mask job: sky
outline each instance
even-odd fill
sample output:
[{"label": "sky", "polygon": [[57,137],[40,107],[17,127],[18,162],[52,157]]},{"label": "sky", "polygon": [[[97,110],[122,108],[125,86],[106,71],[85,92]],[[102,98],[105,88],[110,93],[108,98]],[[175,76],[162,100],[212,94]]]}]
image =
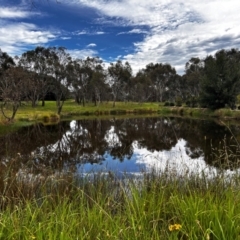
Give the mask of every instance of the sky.
[{"label": "sky", "polygon": [[240,0],[154,0],[149,1],[145,0],[35,0],[33,5],[27,0],[0,0],[0,49],[12,56],[20,55],[26,51],[31,50],[38,46],[51,47],[65,46],[72,57],[82,59],[97,56],[101,58],[107,65],[118,60],[128,61],[132,67],[134,73],[143,68],[150,63],[170,63],[180,75],[184,74],[185,65],[187,61],[193,57],[204,58],[208,55],[212,55],[220,49],[240,48]]}]

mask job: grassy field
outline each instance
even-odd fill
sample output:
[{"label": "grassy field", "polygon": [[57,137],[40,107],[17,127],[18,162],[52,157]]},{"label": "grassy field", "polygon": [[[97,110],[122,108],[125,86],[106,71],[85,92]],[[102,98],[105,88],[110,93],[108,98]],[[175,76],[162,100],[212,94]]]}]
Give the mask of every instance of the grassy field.
[{"label": "grassy field", "polygon": [[[159,104],[155,103],[145,103],[141,104],[135,103],[117,103],[116,107],[112,107],[112,103],[103,103],[98,106],[95,106],[91,103],[84,106],[76,104],[73,100],[69,100],[64,103],[61,115],[61,119],[76,117],[87,116],[99,116],[116,115],[134,113],[150,113],[157,112],[159,108]],[[45,107],[39,106],[32,108],[29,103],[24,103],[19,109],[16,116],[16,121],[29,122],[37,121],[50,122],[59,121],[60,117],[57,113],[57,110],[55,101],[46,101]],[[4,119],[2,115],[2,122]]]},{"label": "grassy field", "polygon": [[240,205],[239,176],[235,175],[231,180],[226,181],[221,172],[213,178],[203,175],[178,178],[169,170],[162,174],[145,173],[139,181],[131,179],[119,180],[113,174],[103,175],[97,174],[94,178],[86,177],[77,181],[66,177],[61,179],[41,180],[41,184],[22,181],[12,178],[6,182],[10,183],[12,188],[6,188],[1,198],[0,231],[0,239],[60,239],[64,240],[73,239],[130,239],[150,239],[154,240],[163,239],[206,239],[233,240],[240,239]]},{"label": "grassy field", "polygon": [[[116,102],[116,107],[112,107],[112,102],[105,103],[107,102],[102,103],[98,106],[95,106],[91,103],[86,104],[86,106],[78,105],[72,100],[69,100],[64,103],[62,111],[60,117],[57,113],[57,110],[55,101],[46,101],[45,107],[39,106],[32,108],[29,103],[24,103],[19,109],[16,115],[15,120],[15,124],[20,126],[29,124],[35,122],[52,123],[57,122],[61,119],[63,120],[76,118],[99,117],[106,117],[114,115],[137,115],[141,114],[156,115],[168,115],[189,117],[204,118],[211,117],[224,119],[240,119],[240,111],[236,110],[234,111],[230,109],[221,109],[214,111],[209,109],[199,108],[177,107],[169,107],[163,106],[163,103],[142,103],[126,102],[128,103],[120,102]],[[0,118],[0,124],[7,124],[6,120],[1,113]]]}]

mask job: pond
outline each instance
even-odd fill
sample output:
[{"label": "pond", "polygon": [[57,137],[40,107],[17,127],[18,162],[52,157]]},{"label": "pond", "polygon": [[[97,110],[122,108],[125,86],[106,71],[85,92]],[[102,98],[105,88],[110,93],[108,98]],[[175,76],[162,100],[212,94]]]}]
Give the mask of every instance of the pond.
[{"label": "pond", "polygon": [[106,120],[97,119],[87,120],[75,120],[62,122],[56,125],[45,126],[40,124],[22,128],[16,132],[12,133],[7,133],[0,137],[0,155],[1,160],[0,181],[4,181],[4,174],[10,169],[16,176],[29,174],[33,177],[44,175],[53,175],[57,173],[70,172],[78,175],[85,174],[90,174],[97,171],[104,173],[114,172],[120,176],[124,174],[138,175],[144,172],[153,170],[163,172],[167,169],[179,176],[189,174],[198,174],[203,172],[214,174],[224,163],[226,173],[231,174],[238,169],[240,126],[220,124],[212,120],[198,120],[168,117],[161,117],[121,118],[113,117]]}]

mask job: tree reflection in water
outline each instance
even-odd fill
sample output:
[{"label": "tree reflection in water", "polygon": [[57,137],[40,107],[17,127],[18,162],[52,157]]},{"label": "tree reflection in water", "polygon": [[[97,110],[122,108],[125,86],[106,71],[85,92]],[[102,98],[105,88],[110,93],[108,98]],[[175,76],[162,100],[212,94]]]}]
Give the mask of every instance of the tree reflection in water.
[{"label": "tree reflection in water", "polygon": [[[111,168],[115,170],[139,172],[141,168],[145,169],[153,164],[156,158],[158,162],[164,166],[164,161],[169,160],[176,164],[179,160],[185,158],[183,163],[197,167],[191,163],[211,165],[218,167],[219,161],[214,161],[221,156],[220,160],[225,161],[226,159],[220,150],[227,146],[227,153],[235,153],[239,150],[230,130],[224,126],[219,125],[212,121],[175,118],[155,118],[127,118],[121,119],[113,118],[106,120],[97,119],[66,122],[62,122],[58,125],[44,126],[41,124],[23,128],[18,132],[6,134],[5,136],[0,137],[1,174],[11,165],[11,171],[18,173],[19,169],[25,168],[35,174],[41,173],[45,171],[49,173],[67,171],[76,172],[80,169],[85,170],[93,168],[103,168],[107,171]],[[240,130],[238,126],[231,126],[231,130],[237,139],[239,136]],[[236,162],[236,154],[228,154],[228,159],[232,164]]]}]

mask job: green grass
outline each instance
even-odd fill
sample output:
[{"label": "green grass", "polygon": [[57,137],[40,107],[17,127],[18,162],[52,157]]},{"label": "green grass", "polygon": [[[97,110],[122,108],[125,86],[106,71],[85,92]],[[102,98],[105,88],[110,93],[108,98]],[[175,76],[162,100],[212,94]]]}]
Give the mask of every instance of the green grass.
[{"label": "green grass", "polygon": [[[99,116],[97,117],[112,115],[120,115],[133,114],[131,113],[137,114],[141,114],[145,113],[149,114],[153,113],[157,113],[159,107],[159,103],[141,103],[143,104],[135,103],[116,103],[116,107],[112,107],[112,102],[106,103],[102,103],[98,106],[96,106],[92,103],[88,103],[84,106],[76,104],[73,100],[69,100],[64,103],[62,113],[61,111],[61,119],[66,119],[76,117]],[[47,123],[52,122],[57,122],[60,118],[57,114],[57,110],[55,101],[47,101],[44,107],[40,106],[40,105],[33,108],[30,105],[30,103],[24,103],[19,109],[17,113],[15,118],[16,122],[19,121],[26,122],[30,121],[31,122],[39,122],[39,121]],[[3,115],[0,119],[0,122],[4,122]]]},{"label": "green grass", "polygon": [[[39,184],[18,182],[13,179],[8,181],[14,191],[7,188],[1,198],[0,231],[0,239],[104,239],[210,239],[231,240],[240,239],[240,208],[239,175],[234,176],[231,181],[226,182],[220,173],[213,179],[209,180],[206,176],[193,176],[180,179],[168,170],[168,174],[145,173],[143,178],[138,181],[131,179],[119,180],[112,174],[105,176],[98,174],[94,178],[86,177],[76,181],[71,178],[51,179],[45,180]],[[181,229],[173,231],[169,231],[169,226],[180,223]]]},{"label": "green grass", "polygon": [[[29,123],[40,122],[47,124],[57,123],[60,119],[62,120],[86,118],[98,117],[99,118],[105,118],[111,116],[115,116],[146,115],[157,116],[162,115],[186,117],[195,118],[209,118],[234,119],[240,119],[240,111],[236,110],[235,111],[228,109],[221,109],[214,111],[208,109],[200,108],[178,107],[167,107],[162,103],[141,103],[141,104],[134,102],[117,102],[115,107],[112,107],[112,102],[104,102],[97,106],[92,103],[87,103],[84,107],[75,103],[74,100],[67,100],[64,104],[62,109],[61,116],[58,115],[55,101],[47,101],[44,107],[39,105],[34,108],[31,107],[30,103],[24,103],[19,109],[17,113],[15,118],[14,125],[19,126],[28,125]],[[0,125],[9,125],[0,113]]]}]

